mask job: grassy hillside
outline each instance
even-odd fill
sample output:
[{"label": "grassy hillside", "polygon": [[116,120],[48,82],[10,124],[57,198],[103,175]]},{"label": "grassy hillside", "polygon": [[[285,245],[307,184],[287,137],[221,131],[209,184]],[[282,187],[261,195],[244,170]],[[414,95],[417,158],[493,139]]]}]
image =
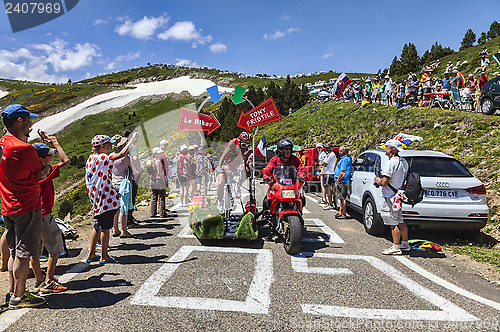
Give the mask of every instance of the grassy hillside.
[{"label": "grassy hillside", "polygon": [[47,113],[65,109],[90,97],[110,90],[110,88],[105,86],[84,84],[72,85],[57,85],[28,82],[22,82],[7,80],[0,80],[0,90],[9,91],[11,92],[0,100],[0,110],[11,104],[15,103],[24,105],[32,112],[45,116]]}]

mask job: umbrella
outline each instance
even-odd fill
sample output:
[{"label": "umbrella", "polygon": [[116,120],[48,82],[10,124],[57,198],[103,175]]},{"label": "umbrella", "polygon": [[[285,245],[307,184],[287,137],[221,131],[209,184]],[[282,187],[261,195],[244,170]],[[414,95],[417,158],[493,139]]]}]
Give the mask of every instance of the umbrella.
[{"label": "umbrella", "polygon": [[314,89],[310,91],[310,95],[311,94],[317,93],[321,91],[320,89]]},{"label": "umbrella", "polygon": [[[275,151],[277,149],[277,145],[274,145],[269,147],[266,149],[273,151]],[[293,150],[295,152],[299,151],[301,147],[297,145],[294,145]]]},{"label": "umbrella", "polygon": [[319,92],[318,95],[320,97],[329,97],[332,95],[327,91],[323,90]]}]

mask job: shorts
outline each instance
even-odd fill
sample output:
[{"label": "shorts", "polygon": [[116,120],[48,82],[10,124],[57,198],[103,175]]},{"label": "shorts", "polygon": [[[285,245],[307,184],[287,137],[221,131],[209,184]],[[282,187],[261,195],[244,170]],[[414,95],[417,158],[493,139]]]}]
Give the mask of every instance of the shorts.
[{"label": "shorts", "polygon": [[94,216],[94,229],[97,230],[108,230],[112,228],[113,226],[114,217],[118,210],[119,209],[113,209],[96,216]]},{"label": "shorts", "polygon": [[[64,246],[63,242],[62,233],[60,229],[55,220],[51,214],[47,214],[42,216],[43,224],[42,234],[41,238],[44,246],[48,252],[51,257],[59,257],[60,254],[64,252]],[[40,246],[40,255],[42,252],[42,246]]]},{"label": "shorts", "polygon": [[392,206],[391,197],[383,197],[384,199],[382,207],[381,216],[383,220],[385,225],[393,225],[393,226],[397,225],[401,223],[404,223],[402,213],[402,208],[398,211],[393,211]]},{"label": "shorts", "polygon": [[184,175],[178,175],[178,179],[180,184],[180,186],[184,187],[188,186],[188,182],[189,182],[188,178]]},{"label": "shorts", "polygon": [[8,246],[10,250],[11,257],[26,258],[38,256],[41,239],[42,227],[42,218],[41,209],[36,209],[38,210],[14,216],[4,216],[4,222],[7,230],[6,237]]},{"label": "shorts", "polygon": [[323,185],[326,186],[332,185],[334,182],[334,174],[323,174]]},{"label": "shorts", "polygon": [[342,200],[346,200],[350,195],[350,184],[343,182],[337,182],[335,185],[335,187],[336,197]]}]

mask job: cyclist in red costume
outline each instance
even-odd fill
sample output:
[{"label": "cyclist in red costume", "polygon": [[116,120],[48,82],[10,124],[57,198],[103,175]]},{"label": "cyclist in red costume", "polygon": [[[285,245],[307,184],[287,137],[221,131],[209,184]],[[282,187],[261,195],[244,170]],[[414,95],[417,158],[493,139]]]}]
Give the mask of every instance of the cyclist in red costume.
[{"label": "cyclist in red costume", "polygon": [[[244,165],[245,175],[249,176],[250,168],[248,164],[249,158],[252,153],[250,146],[253,137],[247,132],[242,132],[239,137],[231,140],[227,143],[219,159],[218,165],[216,169],[217,175],[217,193],[220,208],[222,205],[224,186],[227,180],[227,175],[233,176],[233,173],[235,173],[241,165]],[[245,178],[245,176],[241,176],[240,181]]]}]

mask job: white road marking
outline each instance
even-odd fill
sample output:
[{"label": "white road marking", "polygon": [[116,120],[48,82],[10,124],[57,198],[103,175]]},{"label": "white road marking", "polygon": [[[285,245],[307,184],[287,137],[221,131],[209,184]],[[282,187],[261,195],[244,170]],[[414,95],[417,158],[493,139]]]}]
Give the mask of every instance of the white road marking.
[{"label": "white road marking", "polygon": [[179,234],[178,233],[177,237],[182,238],[196,238],[196,237],[193,232],[189,224],[187,222],[186,224]]},{"label": "white road marking", "polygon": [[[239,311],[249,313],[264,314],[268,314],[270,302],[270,289],[273,279],[273,262],[271,250],[265,249],[251,249],[241,248],[219,247],[184,246],[175,254],[158,270],[150,276],[137,292],[131,300],[131,304],[139,305],[169,307],[189,309],[231,311]],[[226,300],[222,299],[191,297],[168,297],[156,296],[163,284],[170,278],[179,266],[193,251],[232,253],[251,254],[256,254],[255,265],[255,272],[245,301]]]},{"label": "white road marking", "polygon": [[[301,304],[303,312],[313,314],[367,319],[412,320],[453,321],[475,321],[479,319],[451,302],[419,284],[409,278],[401,272],[378,258],[371,256],[318,253],[304,253],[302,258],[297,256],[291,258],[294,259],[305,259],[312,256],[324,258],[356,260],[364,260],[377,269],[407,289],[418,297],[427,301],[431,300],[433,305],[438,307],[442,310],[403,310],[387,309],[365,308],[357,308],[336,306],[313,304]],[[326,272],[326,270],[316,270],[319,271]]]},{"label": "white road marking", "polygon": [[316,267],[309,267],[307,260],[307,254],[302,252],[295,256],[291,256],[291,264],[294,271],[302,273],[323,274],[332,275],[349,274],[353,274],[353,272],[346,268],[338,268]]},{"label": "white road marking", "polygon": [[329,227],[320,219],[304,219],[304,221],[313,221],[320,230],[325,234],[327,238],[303,238],[302,241],[305,242],[322,242],[341,243],[345,243],[345,241],[334,231]]},{"label": "white road marking", "polygon": [[180,208],[182,208],[180,207],[184,208],[180,202],[176,204],[171,208],[169,209],[172,211],[176,211]]},{"label": "white road marking", "polygon": [[[5,330],[8,328],[25,314],[31,310],[31,308],[22,308],[20,309],[12,310],[8,310],[4,312],[0,315],[0,332]],[[84,262],[80,262],[74,266],[64,274],[58,278],[61,283],[66,283],[68,282],[79,273],[85,269],[89,264]]]},{"label": "white road marking", "polygon": [[302,211],[303,214],[310,214],[311,212],[307,209],[304,207]]},{"label": "white road marking", "polygon": [[304,196],[317,204],[319,203],[319,200],[316,199],[309,195],[306,195]]},{"label": "white road marking", "polygon": [[500,303],[487,299],[472,293],[457,286],[427,271],[418,265],[411,261],[405,257],[399,257],[393,256],[404,265],[422,276],[432,281],[441,286],[461,295],[498,310],[500,310]]}]

